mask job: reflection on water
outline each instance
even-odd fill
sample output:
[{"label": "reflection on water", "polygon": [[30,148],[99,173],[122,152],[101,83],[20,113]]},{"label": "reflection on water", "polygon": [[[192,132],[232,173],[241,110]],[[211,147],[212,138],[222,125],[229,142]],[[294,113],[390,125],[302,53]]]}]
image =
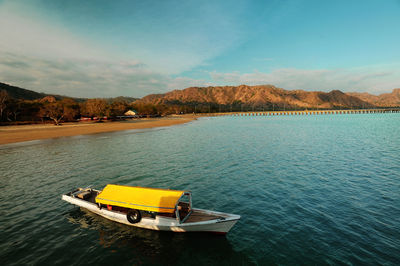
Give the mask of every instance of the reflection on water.
[{"label": "reflection on water", "polygon": [[[229,117],[207,118],[185,125],[157,130],[103,134],[0,147],[0,265],[62,265],[213,264],[231,265],[256,263],[261,265],[280,264],[307,264],[399,265],[400,257],[400,114],[367,114],[363,115],[347,115],[267,117]],[[118,224],[82,210],[61,200],[61,194],[91,184],[93,188],[101,189],[108,183],[137,186],[167,188],[192,191],[193,207],[238,214],[242,217],[226,237],[204,234],[183,234],[152,231]]]},{"label": "reflection on water", "polygon": [[77,207],[64,214],[69,222],[79,225],[82,228],[97,232],[99,245],[113,253],[123,250],[127,251],[131,259],[129,263],[175,264],[190,261],[200,264],[215,263],[217,260],[226,265],[239,264],[253,264],[247,256],[240,252],[235,252],[226,237],[212,234],[196,233],[185,233],[163,232],[143,229],[114,222],[93,213],[82,208]]}]

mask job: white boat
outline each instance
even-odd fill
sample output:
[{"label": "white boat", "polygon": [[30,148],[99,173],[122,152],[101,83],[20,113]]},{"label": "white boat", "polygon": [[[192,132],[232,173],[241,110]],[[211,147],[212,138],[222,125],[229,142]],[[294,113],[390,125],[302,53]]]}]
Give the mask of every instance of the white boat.
[{"label": "white boat", "polygon": [[79,206],[113,221],[132,226],[154,230],[180,232],[210,232],[220,234],[226,234],[236,223],[240,219],[239,215],[225,213],[201,209],[192,208],[192,201],[191,192],[187,191],[170,190],[116,185],[109,184],[101,191],[90,188],[80,188],[62,195],[62,199],[72,204]]}]

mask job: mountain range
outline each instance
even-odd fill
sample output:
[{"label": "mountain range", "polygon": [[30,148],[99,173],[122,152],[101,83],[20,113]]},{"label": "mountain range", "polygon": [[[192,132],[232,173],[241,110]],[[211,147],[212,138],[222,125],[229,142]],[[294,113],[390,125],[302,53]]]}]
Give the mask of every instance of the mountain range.
[{"label": "mountain range", "polygon": [[200,104],[239,105],[270,108],[271,106],[275,106],[279,108],[319,108],[323,109],[340,108],[361,108],[384,107],[391,107],[400,106],[400,89],[394,89],[392,93],[387,93],[377,96],[367,93],[344,93],[338,90],[333,90],[329,92],[296,90],[286,90],[270,85],[263,85],[253,86],[241,85],[239,86],[196,87],[187,88],[183,90],[176,90],[162,94],[152,94],[139,99],[134,103],[144,103],[157,105],[162,104],[168,105],[175,104],[187,105]]},{"label": "mountain range", "polygon": [[376,106],[381,107],[396,107],[400,106],[400,88],[396,89],[395,89],[390,93],[386,93],[378,95],[378,96],[367,93],[347,93],[348,95],[356,97],[366,102],[368,102]]},{"label": "mountain range", "polygon": [[40,99],[45,97],[49,95],[48,94],[35,92],[36,91],[29,90],[14,86],[3,83],[0,82],[0,91],[5,90],[9,95],[11,97],[15,99],[32,100]]},{"label": "mountain range", "polygon": [[[65,98],[71,98],[78,102],[82,102],[88,100],[85,98],[79,98],[60,95],[55,94],[39,93],[31,90],[25,89],[0,82],[0,91],[3,90],[7,91],[7,92],[11,98],[22,100],[41,100],[45,101],[54,98],[56,100],[61,100]],[[118,96],[120,97],[110,98],[106,99],[108,100],[113,101],[121,101],[132,102],[138,99],[137,98]]]},{"label": "mountain range", "polygon": [[[236,111],[238,106],[258,108],[266,108],[266,110],[273,108],[316,108],[321,109],[344,108],[362,108],[385,107],[400,107],[400,89],[395,89],[390,93],[386,93],[379,95],[374,95],[367,93],[358,93],[354,92],[344,93],[338,90],[333,90],[329,92],[296,90],[287,90],[270,85],[261,85],[253,86],[241,85],[239,86],[192,87],[181,90],[175,90],[162,94],[151,94],[139,99],[128,97],[119,97],[113,99],[121,99],[139,104],[166,105],[209,105],[236,106]],[[11,97],[16,99],[33,100],[37,100],[49,96],[54,96],[56,100],[66,98],[66,96],[55,95],[37,92],[9,85],[4,83],[0,83],[0,90],[6,90]],[[87,100],[82,98],[73,98],[79,101]]]}]

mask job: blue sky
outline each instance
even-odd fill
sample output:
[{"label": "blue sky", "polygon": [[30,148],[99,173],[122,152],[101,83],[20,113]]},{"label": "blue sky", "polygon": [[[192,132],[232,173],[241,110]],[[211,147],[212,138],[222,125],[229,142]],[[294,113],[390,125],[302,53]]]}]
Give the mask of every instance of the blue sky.
[{"label": "blue sky", "polygon": [[250,1],[121,1],[31,0],[0,0],[0,81],[38,91],[81,97],[143,96],[152,93],[160,93],[175,89],[182,89],[190,86],[271,84],[285,89],[363,91],[375,94],[389,92],[400,85],[400,0],[372,1],[308,1],[304,0]]}]

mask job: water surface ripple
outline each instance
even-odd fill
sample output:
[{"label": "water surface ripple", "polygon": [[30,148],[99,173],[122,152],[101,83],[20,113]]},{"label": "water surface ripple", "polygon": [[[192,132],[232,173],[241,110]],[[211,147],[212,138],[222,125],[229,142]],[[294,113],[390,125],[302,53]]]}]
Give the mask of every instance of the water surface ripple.
[{"label": "water surface ripple", "polygon": [[[13,145],[0,145],[0,218],[0,265],[24,265],[65,264],[69,265],[146,264],[219,264],[224,265],[271,264],[370,264],[400,265],[400,114],[348,115],[265,117],[230,117],[204,118],[185,125],[146,131],[132,131],[57,139]],[[196,207],[239,214],[243,217],[226,237],[203,234],[179,234],[149,231],[116,224],[59,200],[61,194],[78,186],[91,185],[100,189],[108,183],[192,190]]]}]

